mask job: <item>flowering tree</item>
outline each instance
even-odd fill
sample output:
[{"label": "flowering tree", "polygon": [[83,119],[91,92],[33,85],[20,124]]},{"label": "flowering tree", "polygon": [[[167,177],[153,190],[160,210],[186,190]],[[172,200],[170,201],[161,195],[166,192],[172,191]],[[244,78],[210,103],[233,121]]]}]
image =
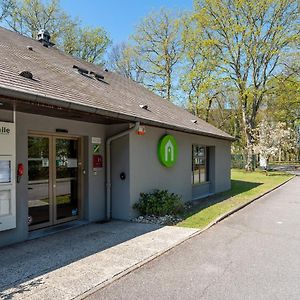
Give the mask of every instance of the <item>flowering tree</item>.
[{"label": "flowering tree", "polygon": [[257,141],[254,147],[254,153],[260,155],[260,166],[264,166],[267,171],[268,165],[270,159],[281,155],[282,152],[285,151],[295,150],[297,146],[297,143],[293,129],[286,127],[286,124],[282,122],[275,123],[273,122],[268,122],[264,120],[259,124],[258,128],[255,132],[254,135]]}]

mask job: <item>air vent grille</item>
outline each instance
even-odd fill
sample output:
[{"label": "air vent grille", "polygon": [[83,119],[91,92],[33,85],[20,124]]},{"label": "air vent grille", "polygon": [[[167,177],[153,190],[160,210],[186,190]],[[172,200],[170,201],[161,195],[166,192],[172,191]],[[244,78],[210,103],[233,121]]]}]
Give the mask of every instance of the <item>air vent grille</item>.
[{"label": "air vent grille", "polygon": [[29,71],[23,71],[19,73],[19,76],[21,76],[28,79],[33,79],[33,74]]}]

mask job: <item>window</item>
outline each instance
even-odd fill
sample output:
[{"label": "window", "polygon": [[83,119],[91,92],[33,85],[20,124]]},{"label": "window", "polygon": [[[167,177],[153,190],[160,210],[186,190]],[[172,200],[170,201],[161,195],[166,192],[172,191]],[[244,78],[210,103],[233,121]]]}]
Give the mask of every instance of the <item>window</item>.
[{"label": "window", "polygon": [[208,163],[208,148],[204,146],[198,145],[193,145],[192,148],[192,184],[197,184],[205,182],[209,181],[208,180],[208,167],[207,169]]}]

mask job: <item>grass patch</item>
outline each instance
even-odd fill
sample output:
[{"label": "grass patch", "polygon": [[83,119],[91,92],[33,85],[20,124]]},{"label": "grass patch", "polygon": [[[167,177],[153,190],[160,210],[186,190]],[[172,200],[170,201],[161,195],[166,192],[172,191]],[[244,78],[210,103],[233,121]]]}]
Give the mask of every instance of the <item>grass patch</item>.
[{"label": "grass patch", "polygon": [[192,207],[182,215],[183,221],[177,224],[177,226],[184,227],[199,228],[203,228],[219,216],[237,207],[250,201],[277,186],[293,176],[292,175],[278,172],[269,172],[269,176],[266,176],[264,171],[257,171],[250,173],[243,171],[244,170],[233,169],[231,173],[231,190],[217,194],[213,196],[202,199],[193,203]]}]

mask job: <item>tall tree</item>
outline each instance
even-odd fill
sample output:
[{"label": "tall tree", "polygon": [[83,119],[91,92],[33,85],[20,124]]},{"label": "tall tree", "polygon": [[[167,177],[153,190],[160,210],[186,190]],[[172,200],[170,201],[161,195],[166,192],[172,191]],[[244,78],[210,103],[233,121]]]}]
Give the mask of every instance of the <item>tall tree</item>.
[{"label": "tall tree", "polygon": [[293,128],[300,125],[300,53],[295,53],[291,54],[289,53],[288,57],[283,60],[284,64],[284,68],[282,72],[278,75],[270,80],[268,84],[270,91],[268,95],[266,103],[269,114],[272,115],[274,120],[277,121],[286,123],[289,126]]},{"label": "tall tree", "polygon": [[214,55],[213,60],[209,57],[205,58],[211,66],[213,70],[217,70],[221,74],[220,78],[227,80],[237,89],[239,102],[247,148],[247,157],[246,170],[253,170],[254,166],[253,162],[254,154],[253,150],[254,140],[253,132],[256,126],[256,119],[260,107],[267,90],[267,82],[279,69],[280,57],[297,38],[298,33],[296,26],[298,16],[297,1],[292,0],[199,0],[195,2],[195,12],[192,17],[193,25],[190,29],[195,31],[194,35],[201,39],[204,53],[210,49]]},{"label": "tall tree", "polygon": [[0,0],[0,22],[6,17],[9,11],[13,5],[13,0]]},{"label": "tall tree", "polygon": [[5,20],[8,26],[13,30],[21,34],[32,37],[32,38],[36,38],[37,34],[40,29],[47,29],[51,34],[53,42],[56,42],[56,39],[60,37],[68,27],[72,27],[77,25],[77,22],[72,20],[68,17],[66,13],[60,9],[58,0],[52,0],[46,3],[40,0],[26,0],[20,1],[16,0],[12,0],[8,11]]},{"label": "tall tree", "polygon": [[254,135],[256,138],[256,143],[254,146],[254,152],[260,155],[260,160],[261,166],[265,166],[267,171],[269,161],[272,158],[278,158],[279,161],[281,161],[282,153],[289,153],[289,156],[295,157],[295,152],[297,149],[297,143],[295,133],[293,129],[286,126],[287,124],[280,122],[275,122],[263,120],[255,131]]},{"label": "tall tree", "polygon": [[121,43],[114,46],[111,50],[108,57],[107,64],[110,69],[126,77],[139,83],[143,83],[144,72],[141,68],[142,63],[141,58],[137,55],[137,51],[130,45],[125,43]]},{"label": "tall tree", "polygon": [[207,47],[207,40],[199,38],[198,32],[194,26],[195,24],[193,17],[187,16],[183,20],[184,28],[182,36],[182,41],[184,45],[184,59],[183,74],[180,81],[180,87],[187,96],[187,106],[190,111],[199,117],[204,119],[208,122],[210,117],[210,113],[213,106],[224,92],[225,90],[225,83],[222,79],[216,67],[211,63],[216,57],[214,49]]},{"label": "tall tree", "polygon": [[81,58],[92,63],[103,63],[103,57],[108,47],[111,42],[109,37],[107,33],[103,28],[99,27],[92,28],[88,27],[82,28],[78,27],[74,27],[69,30],[65,32],[62,42],[62,47],[65,52],[77,57]]},{"label": "tall tree", "polygon": [[175,74],[175,69],[181,56],[182,50],[180,35],[180,25],[176,16],[167,10],[161,10],[158,12],[152,13],[147,17],[137,26],[136,31],[133,37],[135,44],[135,48],[143,63],[139,66],[144,73],[144,84],[152,90],[168,100],[171,100],[176,85]]},{"label": "tall tree", "polygon": [[34,38],[36,38],[37,34],[40,29],[47,29],[51,35],[51,39],[56,45],[59,48],[70,54],[88,61],[97,63],[100,62],[110,42],[108,35],[101,27],[91,28],[82,28],[78,19],[74,19],[67,15],[61,8],[59,4],[59,0],[50,0],[47,2],[40,0],[2,0],[2,7],[6,8],[2,10],[3,18],[8,27],[21,34]]}]

